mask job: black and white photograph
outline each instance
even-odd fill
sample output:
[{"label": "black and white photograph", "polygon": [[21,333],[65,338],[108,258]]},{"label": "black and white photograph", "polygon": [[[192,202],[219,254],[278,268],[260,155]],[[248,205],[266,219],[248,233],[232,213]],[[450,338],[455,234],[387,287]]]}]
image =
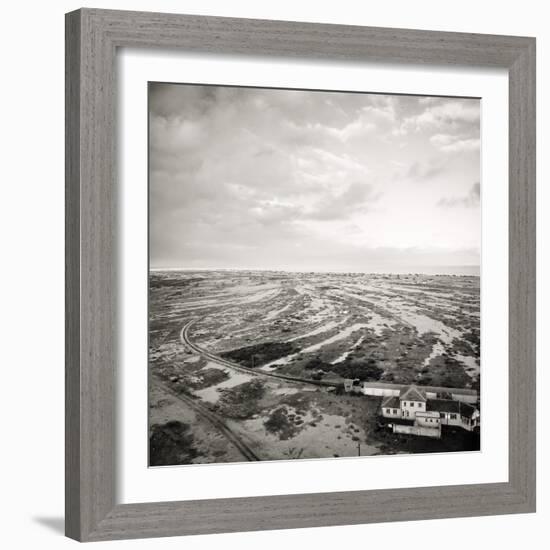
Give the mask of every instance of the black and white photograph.
[{"label": "black and white photograph", "polygon": [[197,464],[479,451],[481,418],[480,379],[480,259],[481,245],[480,98],[420,96],[342,91],[304,90],[149,82],[149,122],[149,463],[150,467]]}]

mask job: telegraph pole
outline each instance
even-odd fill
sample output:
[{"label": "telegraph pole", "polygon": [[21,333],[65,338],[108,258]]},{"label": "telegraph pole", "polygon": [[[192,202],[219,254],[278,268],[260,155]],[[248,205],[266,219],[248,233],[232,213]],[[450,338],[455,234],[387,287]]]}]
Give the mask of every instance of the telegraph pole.
[{"label": "telegraph pole", "polygon": [[361,456],[361,451],[360,442],[357,443],[358,452],[358,456]]}]

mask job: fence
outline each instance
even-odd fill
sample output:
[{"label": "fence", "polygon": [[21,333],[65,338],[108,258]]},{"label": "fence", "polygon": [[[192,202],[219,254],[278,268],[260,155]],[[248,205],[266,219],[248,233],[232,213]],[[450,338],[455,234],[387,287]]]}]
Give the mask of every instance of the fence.
[{"label": "fence", "polygon": [[428,437],[437,438],[441,438],[441,427],[428,427],[413,425],[393,424],[393,433],[404,434],[408,434]]}]

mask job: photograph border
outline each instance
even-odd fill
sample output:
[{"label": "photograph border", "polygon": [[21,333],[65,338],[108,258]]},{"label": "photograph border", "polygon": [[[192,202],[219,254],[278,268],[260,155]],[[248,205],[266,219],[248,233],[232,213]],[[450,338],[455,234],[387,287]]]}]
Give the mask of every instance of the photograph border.
[{"label": "photograph border", "polygon": [[[536,409],[535,370],[535,38],[305,23],[107,10],[83,9],[66,14],[66,471],[66,534],[74,540],[89,541],[291,528],[535,512],[535,413]],[[115,498],[117,319],[117,270],[116,63],[117,47],[181,49],[200,53],[371,62],[429,64],[507,68],[509,77],[509,474],[508,482],[481,484],[130,504],[117,504]]]}]

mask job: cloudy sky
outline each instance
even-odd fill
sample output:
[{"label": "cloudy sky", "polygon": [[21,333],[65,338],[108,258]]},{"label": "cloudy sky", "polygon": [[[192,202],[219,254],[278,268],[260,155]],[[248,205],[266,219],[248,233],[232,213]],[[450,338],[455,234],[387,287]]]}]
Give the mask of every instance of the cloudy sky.
[{"label": "cloudy sky", "polygon": [[395,272],[479,264],[480,242],[480,103],[476,99],[438,98],[350,93],[238,88],[172,84],[150,84],[150,267],[215,268]]}]

